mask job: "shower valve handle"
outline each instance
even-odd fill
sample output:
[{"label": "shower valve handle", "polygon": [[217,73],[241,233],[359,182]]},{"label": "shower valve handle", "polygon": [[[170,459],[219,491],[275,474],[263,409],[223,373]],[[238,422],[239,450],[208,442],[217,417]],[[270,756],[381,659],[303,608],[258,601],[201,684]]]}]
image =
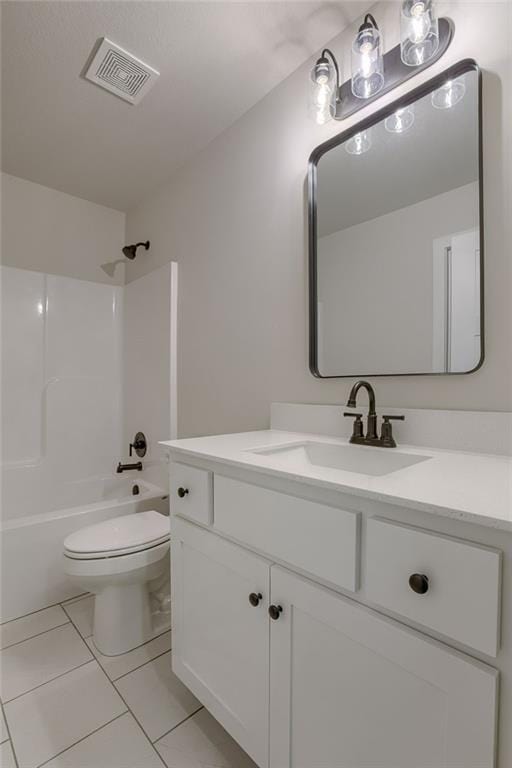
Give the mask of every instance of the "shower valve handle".
[{"label": "shower valve handle", "polygon": [[138,456],[142,457],[146,454],[147,448],[147,441],[145,435],[141,432],[137,432],[134,439],[132,443],[129,444],[129,452],[130,458],[132,455],[132,451],[135,450]]}]

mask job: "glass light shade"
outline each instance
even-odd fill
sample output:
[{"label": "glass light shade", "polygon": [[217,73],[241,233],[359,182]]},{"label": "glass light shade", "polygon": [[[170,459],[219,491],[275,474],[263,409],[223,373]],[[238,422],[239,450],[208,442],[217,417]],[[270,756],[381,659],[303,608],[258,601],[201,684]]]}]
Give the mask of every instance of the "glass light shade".
[{"label": "glass light shade", "polygon": [[371,139],[371,129],[367,129],[366,131],[359,132],[349,139],[345,144],[346,152],[352,155],[362,155],[370,149],[372,144]]},{"label": "glass light shade", "polygon": [[358,98],[368,98],[379,92],[384,84],[383,61],[381,36],[379,30],[369,25],[363,26],[359,31],[352,45],[352,76],[351,85],[352,93]]},{"label": "glass light shade", "polygon": [[319,59],[311,71],[310,78],[309,101],[309,113],[312,118],[318,124],[325,124],[332,118],[333,112],[333,107],[336,95],[336,83],[335,70],[332,64],[326,59]]},{"label": "glass light shade", "polygon": [[386,118],[384,123],[386,130],[392,133],[403,133],[411,128],[414,122],[415,115],[414,114],[414,105],[412,104],[408,106],[397,110],[391,115]]},{"label": "glass light shade", "polygon": [[465,94],[466,88],[464,75],[460,77],[449,81],[432,93],[431,100],[434,107],[438,109],[448,109],[454,106],[461,101]]},{"label": "glass light shade", "polygon": [[439,29],[433,0],[403,0],[401,11],[401,58],[403,63],[409,66],[417,66],[425,63],[433,57],[439,48]]}]

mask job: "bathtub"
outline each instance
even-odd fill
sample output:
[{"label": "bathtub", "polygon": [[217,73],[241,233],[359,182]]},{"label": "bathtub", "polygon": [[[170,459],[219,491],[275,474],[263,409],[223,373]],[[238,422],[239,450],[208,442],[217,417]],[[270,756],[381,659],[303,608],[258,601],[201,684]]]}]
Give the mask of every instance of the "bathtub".
[{"label": "bathtub", "polygon": [[[114,517],[154,509],[168,515],[168,496],[165,490],[133,474],[130,478],[113,476],[59,484],[53,491],[51,501],[39,502],[44,510],[37,514],[23,514],[13,517],[13,510],[23,511],[23,505],[8,503],[18,497],[14,488],[9,488],[8,498],[3,494],[3,519],[0,530],[1,572],[1,601],[0,621],[7,621],[76,596],[77,588],[68,580],[63,572],[61,562],[63,540],[71,533],[85,526],[100,522]],[[140,492],[134,496],[133,491],[136,484]]]}]

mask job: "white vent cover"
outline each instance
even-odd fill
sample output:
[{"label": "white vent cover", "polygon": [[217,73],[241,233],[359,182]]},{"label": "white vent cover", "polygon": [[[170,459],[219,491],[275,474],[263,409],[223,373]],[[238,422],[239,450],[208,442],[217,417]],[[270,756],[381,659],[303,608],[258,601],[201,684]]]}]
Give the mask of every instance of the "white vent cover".
[{"label": "white vent cover", "polygon": [[108,39],[104,37],[86,73],[85,78],[133,104],[137,104],[152,87],[160,73]]}]

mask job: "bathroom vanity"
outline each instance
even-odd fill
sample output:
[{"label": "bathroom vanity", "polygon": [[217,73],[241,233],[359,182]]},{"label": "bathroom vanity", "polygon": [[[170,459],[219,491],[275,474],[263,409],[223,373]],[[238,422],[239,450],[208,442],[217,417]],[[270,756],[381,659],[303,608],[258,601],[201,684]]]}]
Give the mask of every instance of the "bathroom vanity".
[{"label": "bathroom vanity", "polygon": [[345,438],[274,430],[169,442],[172,516],[173,670],[261,767],[402,768],[505,768],[512,759],[512,667],[512,617],[510,609],[510,563],[512,558],[511,461],[508,457],[400,445],[392,450],[350,445]]},{"label": "bathroom vanity", "polygon": [[[512,433],[510,415],[415,411],[397,426],[398,448],[393,437],[394,421],[404,415],[387,408],[378,424],[373,388],[366,382],[356,383],[346,405],[355,410],[358,389],[364,385],[370,398],[366,428],[359,413],[333,409],[326,420],[322,406],[306,406],[301,418],[272,418],[272,430],[170,442],[171,536],[174,671],[261,768],[507,768],[512,765],[512,621],[510,598],[512,547],[512,467],[510,446],[496,447]],[[309,366],[317,378],[384,375],[472,373],[483,364],[483,244],[481,76],[475,61],[463,61],[315,149],[309,161]]]}]

